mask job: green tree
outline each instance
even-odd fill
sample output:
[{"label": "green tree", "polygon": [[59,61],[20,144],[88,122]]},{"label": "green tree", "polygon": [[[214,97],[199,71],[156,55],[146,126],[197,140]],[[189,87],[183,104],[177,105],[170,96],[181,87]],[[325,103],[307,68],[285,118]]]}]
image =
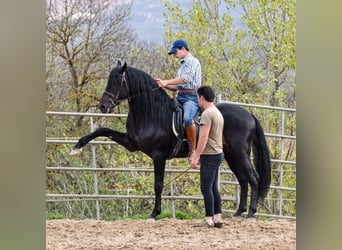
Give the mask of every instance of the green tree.
[{"label": "green tree", "polygon": [[194,1],[192,5],[185,8],[178,3],[164,1],[166,7],[168,11],[165,15],[165,21],[166,35],[168,43],[172,43],[173,40],[180,38],[187,40],[190,46],[190,51],[202,62],[202,71],[203,83],[207,85],[212,85],[217,91],[221,91],[227,99],[234,101],[245,101],[244,96],[253,80],[249,77],[250,73],[250,66],[253,62],[247,55],[251,52],[251,48],[247,46],[243,46],[239,45],[245,41],[246,31],[233,32],[233,19],[227,11],[223,12],[220,6],[220,1],[214,0],[209,0],[205,1]]},{"label": "green tree", "polygon": [[236,101],[264,103],[277,106],[281,105],[294,106],[294,99],[288,97],[294,97],[295,85],[295,1],[272,1],[250,0],[246,1],[232,0],[225,0],[224,4],[219,0],[195,0],[191,5],[186,6],[174,1],[162,0],[168,11],[165,15],[166,40],[169,44],[177,38],[182,38],[188,41],[192,52],[201,60],[203,71],[203,83],[213,86],[224,94],[225,98]]},{"label": "green tree", "polygon": [[[68,102],[58,102],[60,109],[66,111],[68,110],[80,112],[86,112],[94,106],[94,100],[98,100],[105,81],[108,75],[108,72],[114,65],[115,58],[120,58],[120,53],[125,50],[128,44],[134,40],[134,34],[127,24],[127,18],[130,16],[131,6],[127,4],[119,4],[104,0],[100,1],[68,0],[61,1],[57,0],[48,0],[46,4],[47,19],[46,21],[47,37],[46,41],[47,53],[47,68],[48,106],[50,106],[53,102],[62,98]],[[81,126],[82,116],[77,124]]]},{"label": "green tree", "polygon": [[288,97],[291,101],[286,103],[289,107],[294,107],[295,85],[295,69],[296,65],[295,44],[296,10],[296,4],[295,0],[286,1],[278,0],[273,1],[257,0],[240,0],[234,1],[242,8],[244,14],[242,19],[246,25],[250,32],[258,60],[259,71],[261,78],[268,88],[267,95],[268,104],[275,106],[283,106]]}]

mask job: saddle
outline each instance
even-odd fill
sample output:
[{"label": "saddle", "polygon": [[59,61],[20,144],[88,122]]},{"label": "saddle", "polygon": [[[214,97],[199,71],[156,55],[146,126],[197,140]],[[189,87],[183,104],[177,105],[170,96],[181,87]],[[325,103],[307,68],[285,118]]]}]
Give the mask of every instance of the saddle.
[{"label": "saddle", "polygon": [[[183,116],[183,108],[181,104],[176,100],[178,99],[174,99],[173,107],[172,124],[172,130],[174,134],[178,139],[178,141],[172,153],[169,157],[169,159],[173,158],[178,152],[182,143],[184,141],[188,143],[188,141],[185,135],[185,126]],[[201,112],[202,111],[198,110],[195,116],[194,120],[196,127],[196,131],[197,137],[198,139],[199,129],[199,123]],[[189,144],[189,148],[190,150],[190,146]]]}]

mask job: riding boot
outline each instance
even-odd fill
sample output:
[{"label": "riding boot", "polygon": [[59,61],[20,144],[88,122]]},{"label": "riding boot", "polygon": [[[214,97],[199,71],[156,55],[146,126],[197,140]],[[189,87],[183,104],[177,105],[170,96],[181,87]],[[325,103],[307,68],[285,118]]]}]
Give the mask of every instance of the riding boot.
[{"label": "riding boot", "polygon": [[189,155],[190,160],[193,153],[195,152],[196,148],[196,127],[194,123],[192,125],[188,126],[185,127],[185,130],[188,141],[191,147],[191,153]]}]

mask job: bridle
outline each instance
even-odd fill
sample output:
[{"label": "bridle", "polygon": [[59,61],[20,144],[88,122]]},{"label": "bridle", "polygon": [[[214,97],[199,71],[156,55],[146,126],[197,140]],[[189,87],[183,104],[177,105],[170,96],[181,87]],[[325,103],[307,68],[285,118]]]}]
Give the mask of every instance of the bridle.
[{"label": "bridle", "polygon": [[109,99],[109,100],[114,106],[114,107],[118,105],[122,99],[123,100],[127,98],[121,99],[119,99],[120,90],[123,84],[124,85],[125,85],[128,95],[127,99],[130,101],[129,90],[126,77],[126,72],[124,71],[121,75],[120,73],[121,78],[121,82],[119,86],[113,91],[113,93],[107,90],[103,93],[106,94],[111,97]]},{"label": "bridle", "polygon": [[[124,71],[121,75],[120,73],[121,79],[120,85],[113,91],[113,93],[107,90],[103,93],[109,96],[110,96],[109,100],[114,106],[114,107],[118,105],[122,100],[128,99],[129,102],[134,98],[138,96],[146,94],[149,91],[145,91],[141,93],[134,95],[130,96],[129,94],[129,90],[128,83],[126,76],[126,71]],[[126,87],[127,93],[127,97],[125,98],[119,99],[119,96],[121,88],[124,85]],[[158,87],[152,88],[152,91],[159,89],[159,85]]]}]

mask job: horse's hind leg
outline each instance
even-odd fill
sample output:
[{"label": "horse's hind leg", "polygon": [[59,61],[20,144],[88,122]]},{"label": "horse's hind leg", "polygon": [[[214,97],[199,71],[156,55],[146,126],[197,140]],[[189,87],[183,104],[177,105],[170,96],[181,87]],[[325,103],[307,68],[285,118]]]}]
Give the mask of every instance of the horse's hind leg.
[{"label": "horse's hind leg", "polygon": [[240,187],[240,196],[239,205],[237,210],[234,214],[233,217],[237,218],[241,217],[243,213],[247,211],[247,203],[248,185],[248,181],[242,171],[243,169],[238,165],[240,165],[236,160],[235,162],[235,158],[231,152],[225,152],[225,158],[230,168],[236,177],[239,183]]},{"label": "horse's hind leg", "polygon": [[[241,176],[237,177],[238,181],[240,185],[240,198],[239,205],[237,210],[234,214],[233,217],[237,218],[241,217],[243,213],[247,211],[247,204],[248,186],[248,182],[247,180],[243,178],[238,178]],[[237,174],[236,176],[238,176]]]},{"label": "horse's hind leg", "polygon": [[249,162],[249,169],[248,174],[249,182],[251,189],[251,196],[249,210],[247,215],[247,219],[255,219],[254,213],[255,214],[257,210],[258,192],[258,176],[257,172],[253,169],[251,164]]},{"label": "horse's hind leg", "polygon": [[241,216],[241,213],[246,211],[247,204],[248,188],[248,184],[250,185],[251,189],[251,194],[250,203],[247,216],[247,219],[254,218],[255,218],[254,213],[255,215],[257,207],[258,191],[258,175],[254,169],[253,168],[248,156],[245,156],[243,160],[239,162],[239,166],[236,167],[240,168],[236,171],[237,178],[240,184],[241,188],[240,203],[239,208],[235,215],[233,216]]},{"label": "horse's hind leg", "polygon": [[[247,211],[247,209],[248,183],[251,187],[251,195],[250,204],[247,216],[247,218],[253,218],[256,211],[257,202],[258,186],[258,178],[257,174],[253,168],[249,159],[248,155],[243,153],[237,154],[235,151],[235,155],[239,155],[239,157],[237,157],[232,154],[228,157],[226,159],[228,163],[230,168],[235,175],[240,185],[240,200],[239,205],[237,210],[233,216],[236,217],[241,217],[243,213]],[[241,155],[244,156],[241,161]],[[239,161],[235,159],[240,159]]]}]

